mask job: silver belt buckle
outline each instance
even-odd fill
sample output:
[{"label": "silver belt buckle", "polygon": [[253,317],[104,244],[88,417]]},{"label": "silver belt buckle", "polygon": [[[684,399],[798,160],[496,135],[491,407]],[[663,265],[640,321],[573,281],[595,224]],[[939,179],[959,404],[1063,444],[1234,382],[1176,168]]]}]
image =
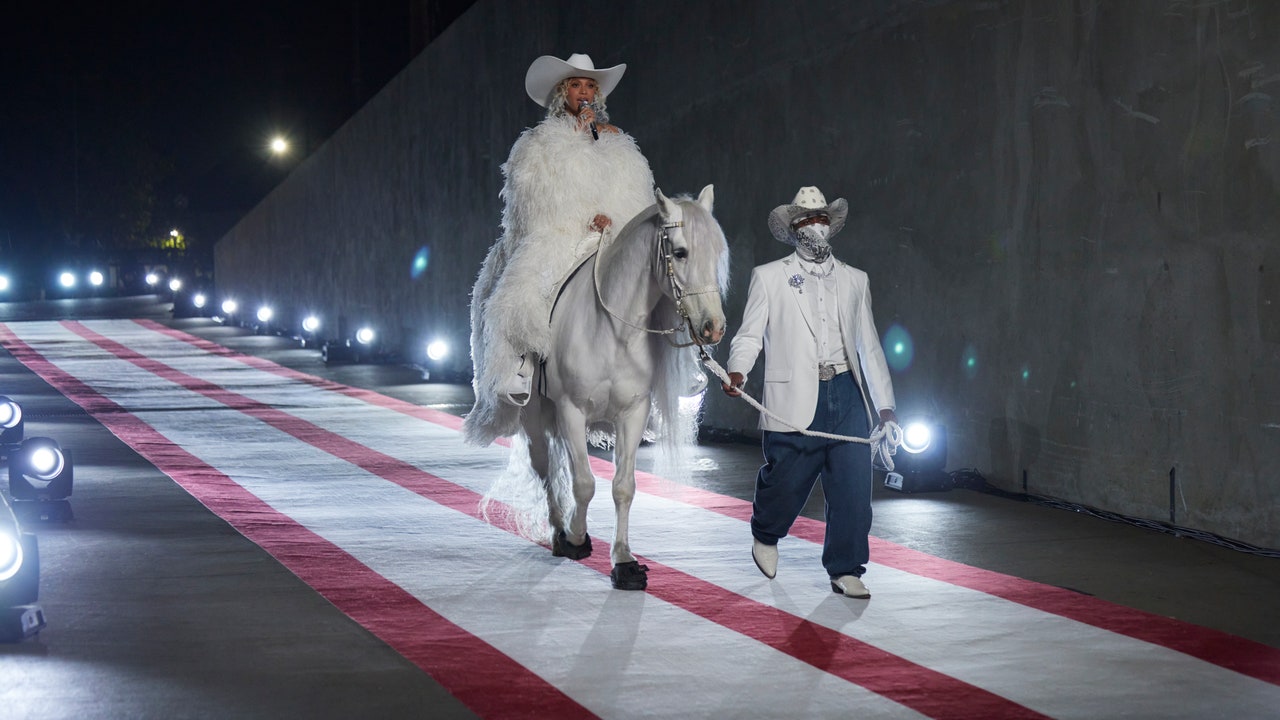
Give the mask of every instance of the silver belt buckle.
[{"label": "silver belt buckle", "polygon": [[834,365],[828,364],[820,364],[818,369],[819,379],[821,381],[829,381],[835,377],[836,373]]}]

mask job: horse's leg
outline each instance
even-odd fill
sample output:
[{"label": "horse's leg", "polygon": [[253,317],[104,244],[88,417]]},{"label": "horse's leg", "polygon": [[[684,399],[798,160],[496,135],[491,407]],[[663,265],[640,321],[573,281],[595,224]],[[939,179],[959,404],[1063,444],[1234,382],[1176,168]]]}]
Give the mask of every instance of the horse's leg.
[{"label": "horse's leg", "polygon": [[629,590],[644,590],[647,586],[647,568],[637,562],[629,547],[629,514],[636,490],[635,471],[637,449],[647,423],[649,412],[649,402],[644,402],[618,419],[615,425],[616,437],[614,459],[616,471],[613,479],[612,490],[616,513],[615,536],[611,551],[612,569],[611,578],[614,588]]},{"label": "horse's leg", "polygon": [[586,443],[586,419],[582,412],[570,404],[564,403],[557,407],[557,426],[562,439],[566,444],[570,462],[570,470],[572,474],[575,506],[565,534],[565,542],[572,546],[585,547],[586,551],[582,557],[590,554],[590,542],[586,527],[588,506],[594,495],[596,482],[591,470]]},{"label": "horse's leg", "polygon": [[554,537],[564,529],[563,511],[553,485],[554,480],[550,465],[550,447],[546,431],[548,423],[547,413],[554,413],[554,406],[535,394],[534,400],[524,410],[522,419],[528,444],[528,451],[531,467],[542,483],[547,500],[548,510],[548,523]]}]

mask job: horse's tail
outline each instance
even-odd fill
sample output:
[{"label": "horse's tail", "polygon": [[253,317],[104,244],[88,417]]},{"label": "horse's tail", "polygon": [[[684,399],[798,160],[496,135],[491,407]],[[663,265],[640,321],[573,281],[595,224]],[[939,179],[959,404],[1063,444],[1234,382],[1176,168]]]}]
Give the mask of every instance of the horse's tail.
[{"label": "horse's tail", "polygon": [[548,443],[549,477],[546,486],[532,465],[529,452],[529,439],[524,429],[520,429],[512,439],[507,468],[490,486],[481,499],[479,509],[486,521],[505,527],[534,542],[546,542],[551,533],[549,522],[549,496],[561,511],[562,517],[567,517],[575,507],[567,443],[549,435],[544,439]]}]

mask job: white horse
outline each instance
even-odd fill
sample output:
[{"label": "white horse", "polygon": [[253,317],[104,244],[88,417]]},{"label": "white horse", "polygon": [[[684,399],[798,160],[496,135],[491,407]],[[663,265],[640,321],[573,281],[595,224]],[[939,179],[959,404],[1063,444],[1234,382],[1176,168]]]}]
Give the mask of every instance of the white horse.
[{"label": "white horse", "polygon": [[616,517],[611,578],[614,588],[640,590],[647,586],[647,568],[636,561],[628,542],[629,512],[634,497],[636,452],[649,421],[651,404],[668,432],[673,432],[681,393],[688,393],[695,364],[689,344],[717,344],[726,330],[720,296],[727,286],[728,248],[722,231],[712,215],[713,187],[708,184],[696,199],[669,199],[656,189],[656,204],[634,218],[564,283],[551,317],[551,349],[520,421],[531,467],[541,480],[547,496],[553,555],[581,559],[592,553],[586,510],[597,488],[589,463],[587,439],[591,427],[604,422],[613,426],[615,474],[612,483]]}]

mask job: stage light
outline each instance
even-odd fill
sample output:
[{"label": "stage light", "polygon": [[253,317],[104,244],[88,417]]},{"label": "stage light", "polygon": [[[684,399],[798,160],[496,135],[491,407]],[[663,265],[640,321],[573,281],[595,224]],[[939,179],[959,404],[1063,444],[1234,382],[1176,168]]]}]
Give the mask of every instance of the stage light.
[{"label": "stage light", "polygon": [[90,284],[95,287],[100,287],[104,281],[104,277],[102,273],[98,271],[93,271],[89,273],[88,278]]},{"label": "stage light", "polygon": [[449,355],[449,347],[444,341],[436,340],[429,343],[426,349],[427,357],[433,361],[440,361]]},{"label": "stage light", "polygon": [[153,287],[158,284],[160,279],[158,275],[154,272],[150,272],[145,276],[145,280],[148,286]]},{"label": "stage light", "polygon": [[24,433],[23,413],[21,407],[16,401],[4,396],[0,396],[0,451],[9,446],[15,446],[22,441]]},{"label": "stage light", "polygon": [[75,286],[76,282],[74,274],[67,272],[62,272],[59,276],[59,284],[65,288],[71,288]]},{"label": "stage light", "polygon": [[224,315],[229,317],[235,314],[238,309],[238,305],[236,301],[232,299],[226,299],[221,305],[221,309]]},{"label": "stage light", "polygon": [[0,532],[0,583],[9,580],[19,572],[23,564],[23,551],[20,540],[17,534],[12,532],[7,528],[2,528]]},{"label": "stage light", "polygon": [[4,496],[0,493],[0,642],[14,642],[33,636],[46,626],[43,611],[37,604],[39,579],[39,556],[37,540],[34,534],[23,532]]},{"label": "stage light", "polygon": [[73,466],[69,453],[61,448],[53,439],[45,437],[31,437],[21,442],[9,455],[9,493],[16,505],[26,502],[53,503],[63,501],[72,494],[73,480]]},{"label": "stage light", "polygon": [[895,469],[885,475],[885,487],[907,493],[942,490],[949,489],[955,485],[945,468],[947,457],[947,438],[945,426],[927,419],[910,419],[902,422],[903,432],[902,442],[893,458]]},{"label": "stage light", "polygon": [[177,278],[173,278],[168,282],[168,287],[171,292],[178,292],[182,287],[182,283],[181,279]]},{"label": "stage light", "polygon": [[908,453],[917,454],[924,452],[930,447],[932,440],[932,433],[930,427],[922,422],[911,422],[904,428],[901,448]]},{"label": "stage light", "polygon": [[202,293],[195,293],[192,298],[192,303],[195,308],[203,310],[207,303],[207,296]]},{"label": "stage light", "polygon": [[10,281],[7,275],[0,275],[0,292],[7,292],[10,288]]},{"label": "stage light", "polygon": [[300,342],[302,347],[310,347],[316,345],[319,340],[317,333],[321,326],[321,320],[315,315],[309,314],[302,319],[300,325],[301,332],[294,337]]},{"label": "stage light", "polygon": [[371,328],[366,326],[361,328],[355,333],[355,338],[357,342],[363,345],[369,345],[375,340],[375,331]]}]

